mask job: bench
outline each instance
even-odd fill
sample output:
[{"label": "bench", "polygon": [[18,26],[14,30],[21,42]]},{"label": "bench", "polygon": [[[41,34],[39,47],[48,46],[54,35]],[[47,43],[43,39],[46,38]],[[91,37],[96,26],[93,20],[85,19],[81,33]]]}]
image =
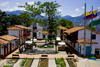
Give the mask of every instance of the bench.
[{"label": "bench", "polygon": [[74,55],[68,55],[68,57],[74,57]]},{"label": "bench", "polygon": [[19,55],[17,54],[12,54],[12,58],[19,58]]},{"label": "bench", "polygon": [[41,57],[48,57],[48,55],[41,55]]}]

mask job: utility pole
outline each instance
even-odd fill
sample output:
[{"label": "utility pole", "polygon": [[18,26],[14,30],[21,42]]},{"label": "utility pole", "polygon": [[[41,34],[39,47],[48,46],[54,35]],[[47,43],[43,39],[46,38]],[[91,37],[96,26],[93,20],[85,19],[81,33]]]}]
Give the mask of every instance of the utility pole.
[{"label": "utility pole", "polygon": [[86,43],[86,2],[85,5],[85,12],[84,10],[85,14],[84,26],[84,59],[85,57],[86,45],[85,47]]},{"label": "utility pole", "polygon": [[[92,55],[92,23],[91,24],[91,57]],[[92,7],[92,20],[93,22],[93,5]]]}]

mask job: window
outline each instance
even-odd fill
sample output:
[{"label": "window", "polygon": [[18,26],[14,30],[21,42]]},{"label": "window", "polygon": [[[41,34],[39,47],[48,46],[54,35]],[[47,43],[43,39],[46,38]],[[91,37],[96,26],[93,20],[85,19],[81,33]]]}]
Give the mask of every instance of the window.
[{"label": "window", "polygon": [[92,34],[91,38],[94,39],[96,39],[96,34]]},{"label": "window", "polygon": [[39,37],[41,33],[42,32],[39,32]]}]

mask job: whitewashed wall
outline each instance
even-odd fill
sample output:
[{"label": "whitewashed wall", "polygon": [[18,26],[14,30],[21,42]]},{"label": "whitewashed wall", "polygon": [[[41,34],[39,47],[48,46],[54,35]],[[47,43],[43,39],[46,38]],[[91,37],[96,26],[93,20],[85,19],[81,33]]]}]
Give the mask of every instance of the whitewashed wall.
[{"label": "whitewashed wall", "polygon": [[8,35],[13,36],[14,35],[18,37],[19,37],[19,30],[8,30]]},{"label": "whitewashed wall", "polygon": [[[36,32],[37,34],[37,39],[42,39],[43,38],[42,35],[42,27],[39,27],[39,24],[37,22],[36,25],[38,32]],[[31,32],[29,37],[27,38],[33,38],[33,32]],[[27,28],[33,29],[33,25],[32,25],[29,27]],[[40,31],[40,36],[39,34]]]},{"label": "whitewashed wall", "polygon": [[[4,48],[1,48],[1,55],[4,55]],[[1,47],[3,46],[5,45],[1,45]]]},{"label": "whitewashed wall", "polygon": [[[84,54],[84,45],[82,44],[79,44],[79,47],[81,45],[81,54]],[[92,47],[92,54],[95,54],[95,44],[93,44]],[[90,44],[86,44],[86,46],[90,46]],[[80,52],[80,47],[79,50]]]},{"label": "whitewashed wall", "polygon": [[60,37],[60,29],[58,29],[57,32],[57,37]]},{"label": "whitewashed wall", "polygon": [[[96,39],[92,39],[92,41],[98,42],[98,44],[95,44],[95,48],[100,48],[100,34],[98,34],[94,32],[92,32],[92,34],[96,34]],[[85,38],[84,37],[84,29],[79,31],[78,32],[78,40]],[[86,29],[86,39],[87,39],[91,40],[91,30]]]}]

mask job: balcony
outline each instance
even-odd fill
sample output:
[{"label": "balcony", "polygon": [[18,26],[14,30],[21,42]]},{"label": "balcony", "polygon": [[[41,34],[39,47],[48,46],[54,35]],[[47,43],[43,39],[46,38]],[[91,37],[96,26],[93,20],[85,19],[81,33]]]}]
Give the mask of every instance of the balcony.
[{"label": "balcony", "polygon": [[30,36],[30,32],[25,34],[22,36],[26,37]]}]

